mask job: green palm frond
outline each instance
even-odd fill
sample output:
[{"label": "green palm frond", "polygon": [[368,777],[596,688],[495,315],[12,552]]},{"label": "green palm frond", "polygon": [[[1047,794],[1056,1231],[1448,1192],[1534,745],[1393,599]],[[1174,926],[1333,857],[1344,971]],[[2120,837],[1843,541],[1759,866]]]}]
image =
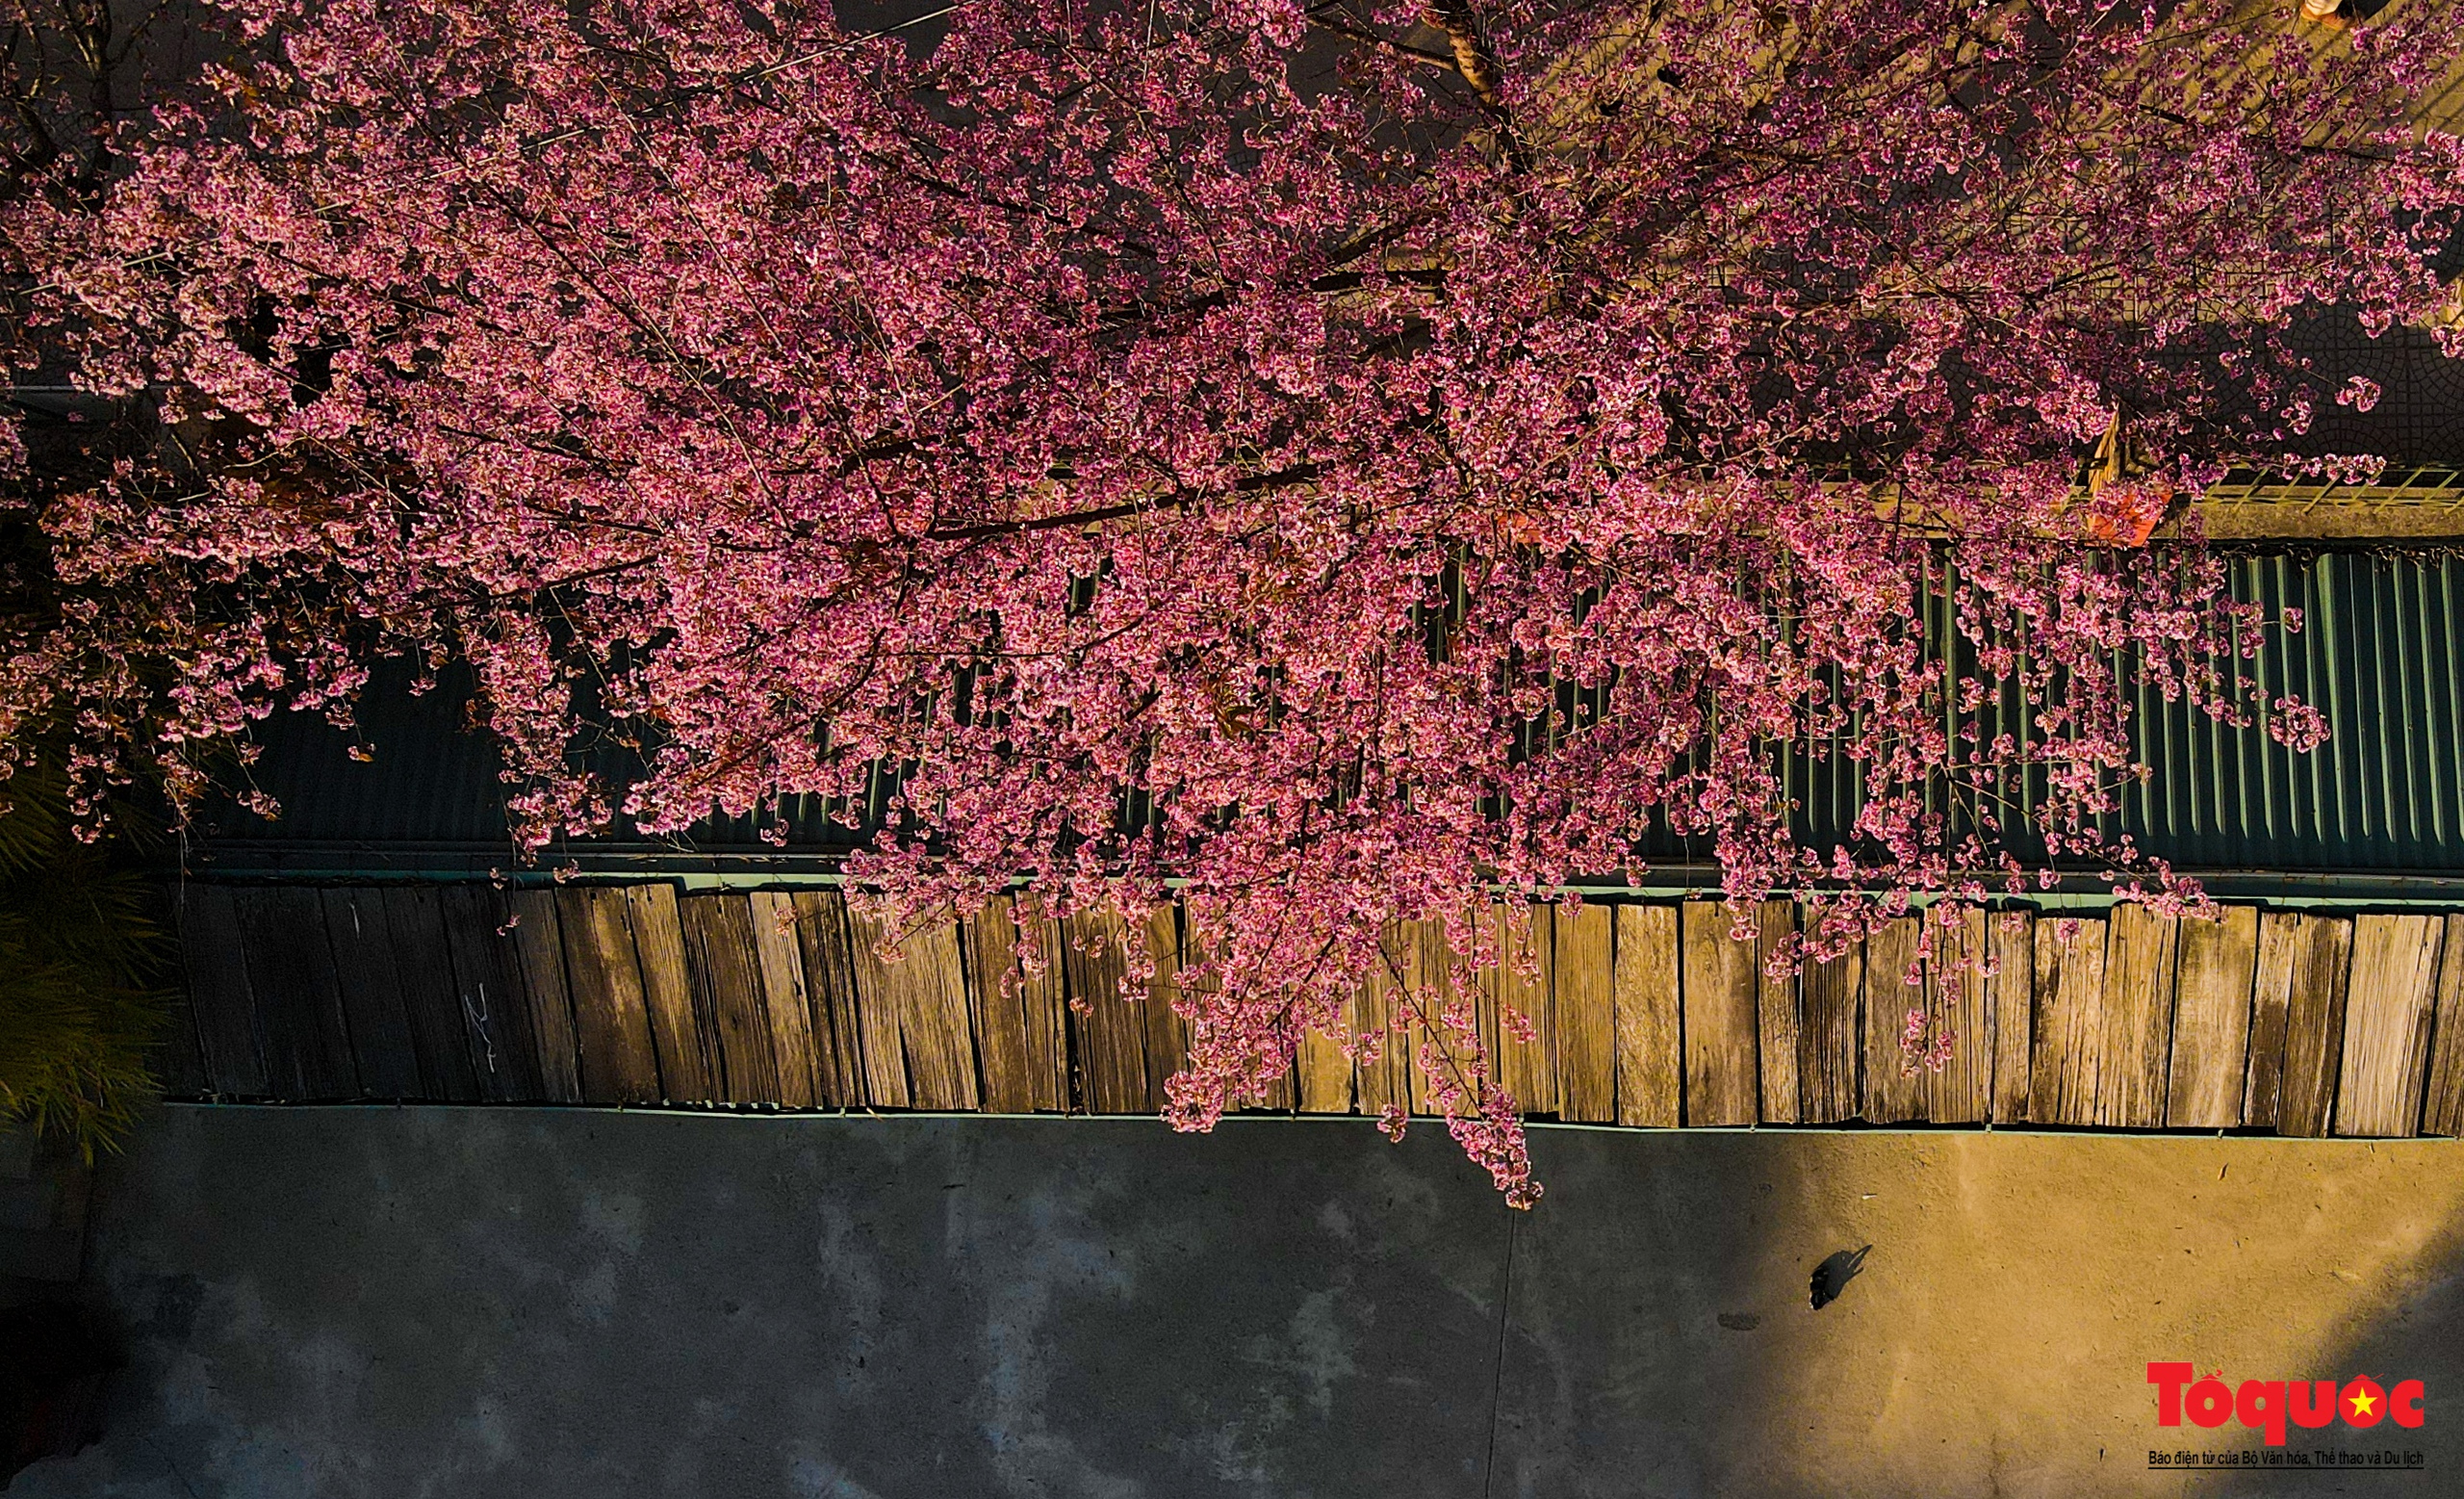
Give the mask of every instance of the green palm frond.
[{"label": "green palm frond", "polygon": [[165,995],[150,985],[164,969],[167,943],[149,914],[146,886],[139,876],[114,866],[112,847],[80,841],[71,828],[64,784],[49,764],[38,762],[0,785],[0,1121],[20,1123],[74,1140],[89,1156],[122,1137],[139,1103],[155,1090],[146,1058],[164,1024]]}]

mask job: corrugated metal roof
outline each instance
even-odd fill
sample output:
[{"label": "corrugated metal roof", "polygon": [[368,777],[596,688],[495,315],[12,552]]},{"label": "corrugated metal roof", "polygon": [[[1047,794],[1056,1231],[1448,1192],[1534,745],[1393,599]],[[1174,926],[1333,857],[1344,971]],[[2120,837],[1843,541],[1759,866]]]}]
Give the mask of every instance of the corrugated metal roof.
[{"label": "corrugated metal roof", "polygon": [[[254,737],[262,752],[247,779],[280,803],[280,818],[268,820],[228,802],[206,810],[189,855],[193,866],[228,870],[393,873],[489,870],[515,863],[500,757],[490,739],[466,726],[471,682],[466,672],[448,671],[435,691],[414,696],[403,672],[379,671],[359,707],[357,735],[348,737],[315,714],[284,714],[262,725]],[[651,839],[628,828],[552,851],[591,867],[703,867],[715,859],[833,858],[854,844],[851,832],[832,819],[823,798],[798,798],[791,804],[785,850],[764,842],[755,820],[714,818],[682,837]],[[602,771],[616,772],[622,757],[613,751],[600,757]],[[353,740],[372,751],[369,761],[352,759]]]},{"label": "corrugated metal roof", "polygon": [[[2436,552],[2279,550],[2227,555],[2233,596],[2261,604],[2272,621],[2289,607],[2302,610],[2306,627],[2297,634],[2272,629],[2259,658],[2247,666],[2271,704],[2290,693],[2323,711],[2332,737],[2317,751],[2298,755],[2269,737],[2264,711],[2249,727],[2230,727],[2143,684],[2133,706],[2138,754],[2155,772],[2147,782],[2126,785],[2101,829],[2188,871],[2253,874],[2464,875],[2464,555]],[[1800,754],[1788,765],[1790,791],[1800,800],[1799,836],[1819,847],[1852,824],[1863,798],[1855,767]],[[2020,706],[2008,696],[1975,715],[1984,737],[2019,726]],[[1944,637],[1945,605],[1938,594],[1926,611],[1936,636]],[[2041,847],[2015,840],[2022,860],[2040,861]]]},{"label": "corrugated metal roof", "polygon": [[2140,751],[2157,772],[2150,783],[2128,789],[2118,826],[2180,864],[2201,867],[2445,872],[2464,870],[2464,559],[2455,556],[2329,553],[2242,556],[2231,564],[2236,596],[2304,612],[2308,626],[2297,635],[2275,637],[2255,666],[2271,699],[2292,691],[2324,711],[2333,737],[2316,752],[2297,756],[2256,729],[2234,731],[2142,696]]},{"label": "corrugated metal roof", "polygon": [[[2433,552],[2277,551],[2232,556],[2228,566],[2236,597],[2304,611],[2308,627],[2297,635],[2274,633],[2254,668],[2271,700],[2294,691],[2326,713],[2333,737],[2320,751],[2298,756],[2269,739],[2261,726],[2234,730],[2145,689],[2136,710],[2142,754],[2157,772],[2151,782],[2124,789],[2121,812],[2107,827],[2188,870],[2464,876],[2464,556]],[[460,697],[450,688],[414,699],[394,683],[370,693],[361,737],[378,752],[370,764],[348,759],[345,737],[317,719],[295,715],[266,726],[256,782],[285,804],[285,817],[270,823],[230,808],[212,815],[199,850],[215,868],[372,873],[483,869],[511,864],[497,757],[481,737],[462,730]],[[749,821],[712,822],[677,840],[620,834],[563,850],[587,868],[817,867],[851,844],[816,798],[793,806],[784,848],[764,844]],[[1804,804],[1800,833],[1818,842],[1852,824],[1860,799],[1850,766],[1794,757],[1791,788]],[[1706,864],[1710,849],[1664,839],[1643,852],[1659,865]]]}]

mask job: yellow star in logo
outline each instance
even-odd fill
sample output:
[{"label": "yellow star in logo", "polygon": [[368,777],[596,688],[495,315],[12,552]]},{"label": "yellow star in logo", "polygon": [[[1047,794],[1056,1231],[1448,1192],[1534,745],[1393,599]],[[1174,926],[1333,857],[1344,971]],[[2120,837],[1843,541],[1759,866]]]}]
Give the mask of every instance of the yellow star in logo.
[{"label": "yellow star in logo", "polygon": [[2365,1391],[2356,1391],[2348,1398],[2353,1413],[2357,1416],[2366,1416],[2372,1413],[2377,1398]]}]

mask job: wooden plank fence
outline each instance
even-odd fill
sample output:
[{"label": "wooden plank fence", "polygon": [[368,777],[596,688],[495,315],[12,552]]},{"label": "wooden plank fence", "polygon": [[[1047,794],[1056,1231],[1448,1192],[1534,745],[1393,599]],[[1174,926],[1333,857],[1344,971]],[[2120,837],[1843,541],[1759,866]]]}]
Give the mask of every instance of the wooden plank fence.
[{"label": "wooden plank fence", "polygon": [[[339,887],[188,885],[173,892],[189,984],[162,1068],[175,1097],[306,1102],[361,1099],[1142,1115],[1158,1112],[1189,1043],[1168,1000],[1188,955],[1173,912],[1134,932],[1104,911],[1021,932],[1011,901],[907,934],[893,954],[834,890],[686,892],[669,882],[500,892],[482,885]],[[1802,918],[1789,902],[1765,902],[1740,929],[1723,905],[1704,900],[1533,909],[1528,926],[1498,925],[1513,962],[1485,975],[1473,1003],[1505,1082],[1534,1118],[1643,1126],[1868,1124],[2271,1131],[2295,1136],[2387,1137],[2464,1133],[2464,916],[2227,909],[2221,922],[2180,921],[2126,906],[2082,917],[2020,909],[1972,913],[1942,939],[1997,960],[1941,994],[1920,962],[1918,918],[1895,921],[1838,959],[1774,980],[1764,961]],[[1367,1064],[1331,1038],[1311,1036],[1262,1108],[1341,1116],[1432,1106],[1404,996],[1381,977],[1350,1008],[1355,1029],[1396,1027]],[[1957,1034],[1949,1067],[1909,1072],[1899,1058],[1903,1019],[1921,1005]],[[1395,969],[1414,987],[1445,983],[1443,940],[1432,925],[1391,934]],[[1147,993],[1115,1000],[1134,942],[1152,965]]]}]

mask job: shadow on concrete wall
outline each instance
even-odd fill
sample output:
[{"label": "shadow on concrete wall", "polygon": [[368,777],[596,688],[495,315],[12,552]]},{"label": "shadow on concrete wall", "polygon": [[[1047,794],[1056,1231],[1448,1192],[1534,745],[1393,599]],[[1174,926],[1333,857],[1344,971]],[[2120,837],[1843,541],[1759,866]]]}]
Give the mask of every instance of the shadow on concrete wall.
[{"label": "shadow on concrete wall", "polygon": [[[2144,1363],[2169,1357],[2238,1370],[2443,1374],[2457,1367],[2464,1152],[2450,1141],[2393,1144],[1910,1132],[1656,1133],[1536,1129],[1532,1152],[1550,1194],[1533,1214],[1512,1214],[1435,1127],[1390,1147],[1368,1122],[1233,1123],[1198,1138],[1142,1122],[730,1117],[551,1110],[175,1108],[109,1171],[95,1224],[97,1287],[130,1326],[135,1367],[101,1448],[28,1471],[10,1499],[683,1495],[857,1499],[949,1494],[1272,1499],[1403,1494],[1438,1499],[1841,1499],[2211,1492],[2143,1468],[2154,1427]],[[1808,1296],[1816,1264],[1868,1245],[1862,1270],[1820,1311]]]},{"label": "shadow on concrete wall", "polygon": [[[2371,1285],[2353,1287],[2356,1297],[2341,1322],[2310,1356],[2272,1368],[2226,1371],[2233,1383],[2245,1377],[2348,1381],[2367,1375],[2387,1390],[2403,1379],[2422,1379],[2426,1387],[2423,1426],[2406,1431],[2386,1420],[2364,1432],[2338,1426],[2312,1433],[2291,1431],[2285,1451],[2334,1446],[2356,1451],[2420,1452],[2424,1460],[2420,1472],[2325,1472],[2294,1476],[2220,1474],[2200,1479],[2191,1490],[2202,1496],[2386,1494],[2429,1496],[2464,1492],[2464,1216],[2451,1218],[2427,1246]],[[2233,1424],[2196,1444],[2256,1449],[2264,1444]],[[2332,1262],[2311,1266],[2315,1275],[2335,1276]]]},{"label": "shadow on concrete wall", "polygon": [[[1492,1495],[1742,1496],[1810,1499],[1972,1494],[2072,1496],[2227,1492],[2401,1492],[2407,1479],[2362,1474],[2310,1488],[2277,1475],[2254,1475],[2240,1488],[2145,1467],[2159,1434],[2143,1368],[2153,1358],[2279,1373],[2343,1359],[2354,1374],[2418,1364],[2433,1386],[2464,1370],[2456,1224],[2464,1204],[2464,1154],[2448,1142],[2386,1144],[1926,1132],[1780,1132],[1675,1137],[1540,1131],[1534,1153],[1552,1195],[1518,1230]],[[1808,1277],[1829,1254],[1871,1244],[1863,1271],[1828,1308],[1809,1305]],[[2457,1474],[2452,1448],[2427,1443],[2434,1468],[2416,1494],[2449,1493]],[[2354,1341],[2355,1327],[2399,1343]]]}]

